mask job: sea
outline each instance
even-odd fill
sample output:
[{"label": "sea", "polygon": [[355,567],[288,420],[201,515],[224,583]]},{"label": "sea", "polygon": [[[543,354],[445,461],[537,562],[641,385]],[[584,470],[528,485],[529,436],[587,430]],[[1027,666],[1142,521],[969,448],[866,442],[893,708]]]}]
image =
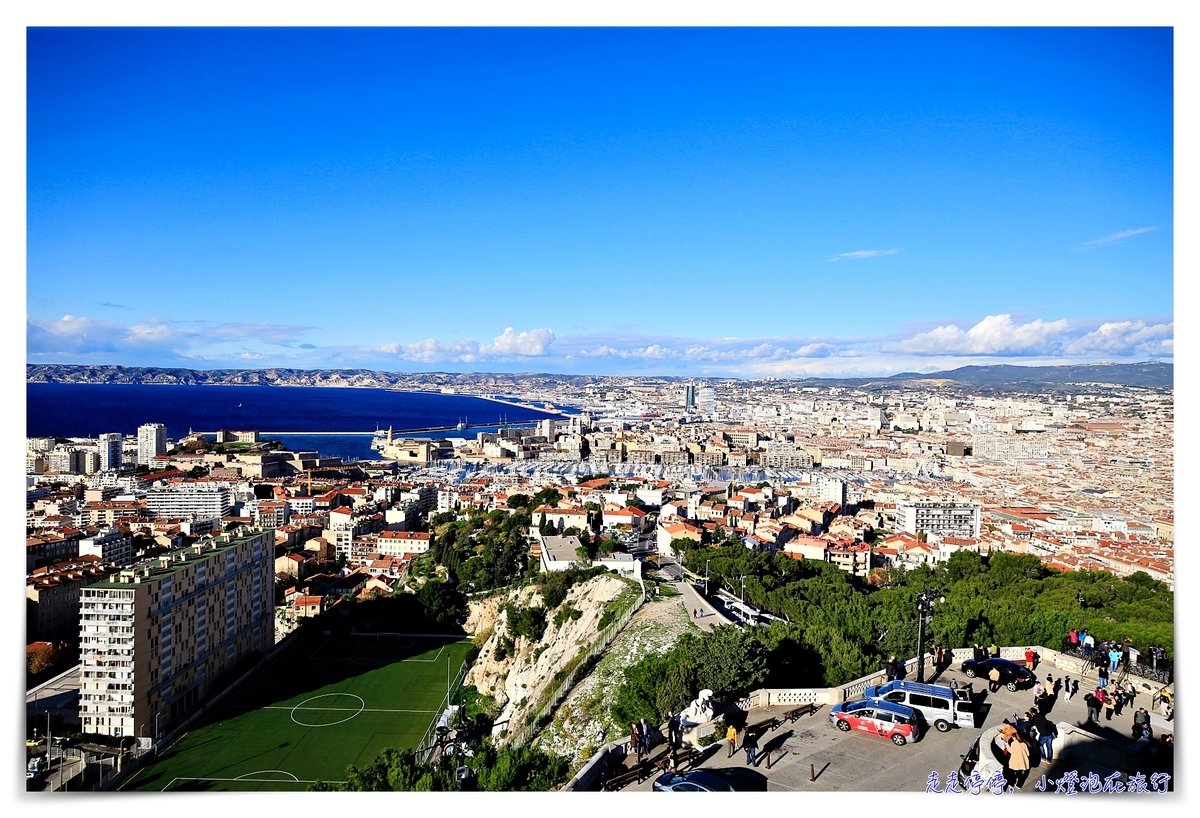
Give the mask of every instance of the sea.
[{"label": "sea", "polygon": [[133,434],[142,423],[164,423],[168,437],[176,440],[192,431],[212,433],[219,429],[242,430],[259,429],[263,436],[282,441],[291,451],[317,451],[323,456],[337,456],[346,459],[377,459],[379,455],[370,448],[373,432],[391,427],[398,432],[469,424],[469,430],[418,434],[413,437],[474,437],[479,431],[493,431],[500,425],[526,425],[557,415],[486,398],[428,392],[412,392],[370,388],[26,383],[27,437],[94,437],[107,432]]}]

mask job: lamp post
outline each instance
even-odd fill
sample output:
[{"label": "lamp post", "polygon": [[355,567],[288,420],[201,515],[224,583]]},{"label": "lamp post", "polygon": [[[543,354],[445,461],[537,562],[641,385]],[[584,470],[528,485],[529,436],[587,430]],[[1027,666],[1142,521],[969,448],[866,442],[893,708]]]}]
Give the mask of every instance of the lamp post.
[{"label": "lamp post", "polygon": [[705,570],[705,592],[706,596],[709,592],[709,565],[710,559],[706,559]]},{"label": "lamp post", "polygon": [[[926,588],[917,596],[918,622],[917,669],[916,681],[919,683],[924,682],[925,625],[932,620],[932,612],[935,601],[933,594]],[[943,596],[940,601],[945,601]]]},{"label": "lamp post", "polygon": [[745,603],[744,584],[745,579],[745,575],[742,575],[740,579],[741,581],[741,595],[740,600],[744,606]]}]

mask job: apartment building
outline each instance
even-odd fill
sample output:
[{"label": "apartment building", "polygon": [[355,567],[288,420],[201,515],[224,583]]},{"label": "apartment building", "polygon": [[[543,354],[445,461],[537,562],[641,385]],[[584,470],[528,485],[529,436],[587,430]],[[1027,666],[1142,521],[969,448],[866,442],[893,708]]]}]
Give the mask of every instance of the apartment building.
[{"label": "apartment building", "polygon": [[1018,460],[1037,460],[1049,458],[1051,440],[1043,434],[1014,434],[1005,435],[999,434],[989,434],[975,435],[972,450],[974,458],[984,460],[1008,462]]},{"label": "apartment building", "polygon": [[129,565],[133,559],[132,536],[123,533],[115,526],[111,526],[95,535],[84,539],[79,542],[79,556],[94,556],[106,563],[111,563],[121,566]]},{"label": "apartment building", "polygon": [[966,538],[978,538],[980,533],[981,504],[973,502],[931,501],[916,501],[908,500],[897,503],[897,517],[902,530],[914,535],[922,531],[939,535]]},{"label": "apartment building", "polygon": [[146,510],[157,517],[200,519],[219,519],[229,514],[232,507],[232,492],[228,487],[204,483],[174,485],[149,491],[146,496]]},{"label": "apartment building", "polygon": [[85,586],[102,580],[119,569],[117,565],[107,564],[98,557],[87,555],[68,562],[36,569],[26,577],[26,642],[41,641],[73,640],[78,629],[81,593]]},{"label": "apartment building", "polygon": [[384,557],[394,558],[407,554],[415,554],[424,553],[429,550],[432,538],[431,533],[423,532],[385,531],[380,533],[374,545],[374,551]]},{"label": "apartment building", "polygon": [[123,463],[123,436],[118,432],[100,434],[98,439],[100,463],[100,470],[105,471],[119,471]]},{"label": "apartment building", "polygon": [[152,463],[156,457],[166,454],[166,435],[164,423],[148,423],[139,426],[137,437],[137,462],[141,465],[147,465]]},{"label": "apartment building", "polygon": [[162,737],[214,691],[212,685],[243,658],[270,649],[274,643],[273,598],[273,529],[245,528],[208,538],[170,555],[148,560],[82,590],[79,627],[82,669],[81,708],[82,731],[107,735]]}]

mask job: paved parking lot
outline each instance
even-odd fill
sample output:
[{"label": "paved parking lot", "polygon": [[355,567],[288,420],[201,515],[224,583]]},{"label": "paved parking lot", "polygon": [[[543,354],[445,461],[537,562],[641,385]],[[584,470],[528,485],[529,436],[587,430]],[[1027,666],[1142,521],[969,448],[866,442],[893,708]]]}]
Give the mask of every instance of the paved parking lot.
[{"label": "paved parking lot", "polygon": [[[855,732],[843,733],[829,722],[829,706],[820,707],[816,714],[782,726],[760,738],[758,764],[753,768],[746,765],[744,752],[740,748],[731,759],[725,741],[709,747],[699,768],[723,771],[736,789],[767,791],[925,791],[930,771],[937,771],[941,779],[959,767],[960,757],[981,733],[1017,713],[1024,714],[1034,700],[1030,690],[987,692],[987,680],[969,680],[955,668],[932,680],[948,684],[953,677],[963,686],[972,681],[978,701],[982,700],[974,729],[956,728],[944,734],[932,729],[917,742],[899,748],[887,740]],[[1150,704],[1143,695],[1120,715],[1087,729],[1117,742],[1130,743],[1134,709]],[[1060,694],[1048,715],[1052,720],[1085,727],[1088,716],[1082,697],[1088,688],[1081,684],[1080,694],[1069,702]],[[747,716],[751,723],[782,714],[788,707],[753,709]],[[1023,792],[1036,792],[1032,785],[1050,766],[1045,762],[1036,762]],[[1175,729],[1158,716],[1154,719],[1155,735]],[[1039,679],[1063,675],[1050,666],[1035,670]],[[633,791],[651,790],[653,779],[626,788]],[[770,754],[771,766],[767,767],[766,755]]]}]

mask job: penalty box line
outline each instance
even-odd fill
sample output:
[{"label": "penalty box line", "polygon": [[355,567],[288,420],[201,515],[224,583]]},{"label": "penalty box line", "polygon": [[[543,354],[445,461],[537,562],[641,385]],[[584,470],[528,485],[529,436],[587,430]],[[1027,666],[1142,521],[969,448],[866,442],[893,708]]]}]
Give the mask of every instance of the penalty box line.
[{"label": "penalty box line", "polygon": [[360,710],[359,708],[319,707],[295,706],[266,706],[259,709],[317,711],[344,711],[367,712],[394,713],[420,713],[424,714],[441,712],[436,710],[389,709],[364,708]]},{"label": "penalty box line", "polygon": [[439,648],[438,653],[431,659],[406,659],[400,660],[401,662],[424,663],[434,663],[438,661],[446,646],[444,645]]},{"label": "penalty box line", "polygon": [[[166,792],[178,781],[188,782],[193,781],[234,782],[271,783],[306,784],[318,783],[317,780],[304,780],[296,778],[290,779],[268,778],[227,778],[205,777],[175,777],[159,792]],[[337,784],[347,783],[342,781],[329,781],[326,783]]]}]

